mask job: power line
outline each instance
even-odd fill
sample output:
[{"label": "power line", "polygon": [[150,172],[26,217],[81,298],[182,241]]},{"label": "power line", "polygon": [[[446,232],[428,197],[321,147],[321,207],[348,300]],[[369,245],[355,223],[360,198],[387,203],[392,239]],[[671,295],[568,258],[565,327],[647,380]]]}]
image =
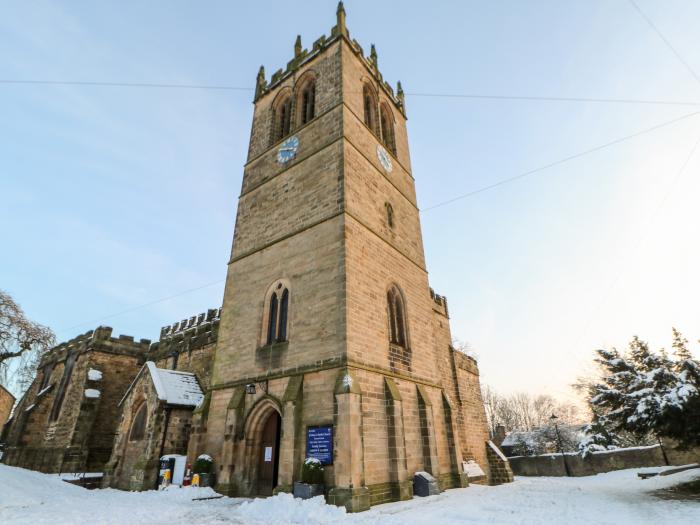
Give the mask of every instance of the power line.
[{"label": "power line", "polygon": [[435,204],[423,209],[422,212],[425,212],[489,190],[515,181],[528,176],[584,156],[601,150],[676,123],[700,114],[700,111],[698,111],[664,122],[643,130],[586,150],[563,158],[542,166],[493,183]]},{"label": "power line", "polygon": [[[472,93],[461,94],[454,93],[406,92],[407,97],[483,100],[553,102],[601,103],[612,104],[684,106],[700,106],[700,101],[684,101],[592,97],[562,97],[515,95],[495,95]],[[238,86],[220,85],[178,84],[167,83],[125,82],[75,81],[32,79],[0,79],[0,84],[13,85],[41,85],[111,87],[140,88],[233,91],[253,92],[252,88]]]},{"label": "power line", "polygon": [[[540,167],[500,181],[434,205],[423,210],[423,212],[452,203],[456,201],[516,180],[549,168],[603,149],[661,128],[700,114],[698,111],[677,118],[609,142],[604,144],[564,158]],[[58,330],[62,333],[83,326],[99,322],[157,304],[206,288],[223,283],[226,279],[222,279],[197,287],[186,290],[123,310],[118,312]],[[679,177],[700,142],[700,139],[687,159],[677,178]]]},{"label": "power line", "polygon": [[447,98],[468,99],[501,100],[526,101],[572,102],[597,103],[612,103],[629,104],[652,105],[691,106],[699,106],[700,102],[659,100],[637,99],[605,98],[571,97],[555,97],[533,96],[505,95],[465,94],[433,93],[406,93],[406,96],[421,97]]},{"label": "power line", "polygon": [[121,311],[98,318],[87,321],[68,327],[59,330],[58,333],[63,333],[79,327],[96,323],[108,319],[119,316],[150,306],[164,302],[187,294],[223,283],[226,279],[221,279],[198,287],[185,290],[169,296],[158,299],[132,307]]},{"label": "power line", "polygon": [[628,0],[633,7],[665,44],[690,73],[699,84],[700,82],[700,77],[693,69],[683,58],[666,37],[662,33],[649,17],[644,13],[634,0]]},{"label": "power line", "polygon": [[66,85],[89,86],[140,88],[190,89],[211,90],[252,91],[253,88],[219,85],[172,84],[162,83],[149,83],[111,82],[89,81],[74,81],[42,80],[38,79],[32,80],[28,80],[0,79],[0,84],[19,84],[42,85]]},{"label": "power line", "polygon": [[695,153],[700,145],[700,137],[698,137],[675,176],[671,182],[656,208],[650,216],[636,241],[631,245],[627,251],[628,256],[624,260],[614,278],[611,282],[603,296],[602,301],[597,302],[587,322],[584,326],[584,330],[579,336],[579,344],[592,323],[600,316],[602,310],[606,305],[626,270],[627,260],[635,256],[649,234],[652,226],[678,183]]}]

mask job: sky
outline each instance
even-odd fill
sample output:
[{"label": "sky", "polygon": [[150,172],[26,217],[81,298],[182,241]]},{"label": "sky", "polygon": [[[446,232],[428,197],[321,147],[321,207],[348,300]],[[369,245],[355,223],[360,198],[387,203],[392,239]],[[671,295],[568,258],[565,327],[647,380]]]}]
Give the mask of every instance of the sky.
[{"label": "sky", "polygon": [[[388,2],[352,0],[345,2],[349,32],[367,50],[375,42],[383,75],[392,85],[400,80],[406,92],[409,139],[431,286],[448,299],[453,337],[468,342],[478,357],[483,382],[504,393],[523,391],[570,399],[576,377],[590,373],[593,349],[606,346],[624,347],[635,333],[656,347],[670,347],[672,325],[694,342],[700,337],[700,223],[697,204],[700,193],[700,91],[700,40],[697,33],[700,3],[690,0],[635,0],[657,33],[628,0],[577,0]],[[0,0],[0,287],[17,299],[29,317],[51,327],[62,341],[101,325],[114,326],[114,333],[157,339],[160,327],[220,305],[252,117],[252,89],[261,63],[269,74],[289,61],[297,33],[306,47],[335,24],[335,0],[247,2],[170,0],[101,2]],[[20,80],[232,86],[240,90],[162,88],[11,83]],[[535,100],[526,97],[613,99],[674,102],[664,104]],[[438,207],[434,205],[526,173],[519,178]],[[527,99],[467,98],[452,95],[517,96]]]}]

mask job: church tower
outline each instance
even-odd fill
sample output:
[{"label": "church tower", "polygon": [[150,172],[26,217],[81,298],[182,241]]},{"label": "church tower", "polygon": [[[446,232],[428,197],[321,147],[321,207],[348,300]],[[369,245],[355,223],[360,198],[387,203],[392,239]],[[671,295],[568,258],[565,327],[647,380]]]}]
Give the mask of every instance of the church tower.
[{"label": "church tower", "polygon": [[443,489],[468,484],[462,461],[474,460],[484,472],[483,481],[498,482],[489,467],[488,436],[475,361],[452,349],[446,300],[429,288],[407,138],[405,101],[400,83],[395,91],[382,77],[374,45],[368,57],[347,31],[342,1],[330,37],[322,36],[306,50],[297,36],[293,58],[268,81],[262,66],[257,76],[251,137],[240,196],[210,391],[194,422],[191,456],[206,453],[215,458],[218,491],[233,495],[253,495],[292,490],[305,459],[312,456],[324,463],[327,500],[356,512],[376,503],[411,498],[415,471],[431,472]]}]

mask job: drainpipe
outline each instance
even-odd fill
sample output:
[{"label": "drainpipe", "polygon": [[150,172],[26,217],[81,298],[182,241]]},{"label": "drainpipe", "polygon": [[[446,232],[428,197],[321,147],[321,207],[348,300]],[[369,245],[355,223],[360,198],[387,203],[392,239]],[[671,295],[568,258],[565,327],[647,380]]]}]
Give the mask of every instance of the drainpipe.
[{"label": "drainpipe", "polygon": [[[169,423],[171,408],[166,406],[165,410],[165,414],[163,434],[162,438],[159,452],[157,460],[158,460],[158,472],[160,469],[160,460],[163,454]],[[156,476],[156,489],[158,489],[158,476]]]}]

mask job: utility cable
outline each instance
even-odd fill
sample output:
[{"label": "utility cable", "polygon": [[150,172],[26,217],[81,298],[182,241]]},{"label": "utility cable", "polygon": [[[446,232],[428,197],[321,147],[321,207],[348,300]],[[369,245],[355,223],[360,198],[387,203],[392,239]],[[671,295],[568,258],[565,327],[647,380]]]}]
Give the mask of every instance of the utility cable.
[{"label": "utility cable", "polygon": [[432,205],[422,210],[423,213],[452,203],[509,183],[579,158],[654,131],[681,121],[699,115],[700,111],[687,114],[682,116],[656,125],[632,134],[610,141],[606,143],[560,159],[540,167],[500,180],[496,182]]}]

